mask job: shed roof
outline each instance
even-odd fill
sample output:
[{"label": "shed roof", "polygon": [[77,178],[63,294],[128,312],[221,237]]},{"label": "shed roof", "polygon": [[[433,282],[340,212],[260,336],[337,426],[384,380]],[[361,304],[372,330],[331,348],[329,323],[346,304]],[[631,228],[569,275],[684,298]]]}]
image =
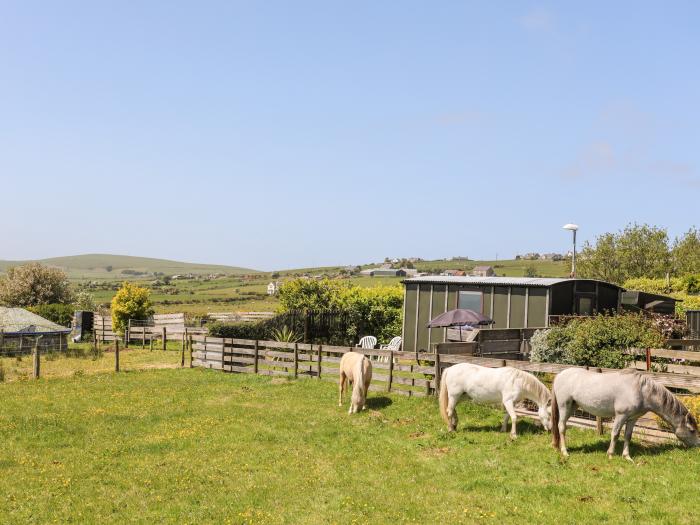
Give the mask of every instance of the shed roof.
[{"label": "shed roof", "polygon": [[7,334],[22,333],[30,334],[31,333],[55,333],[59,332],[64,333],[70,332],[70,329],[59,325],[40,316],[22,308],[16,308],[0,307],[0,330]]},{"label": "shed roof", "polygon": [[[519,286],[548,287],[564,282],[578,280],[567,278],[541,278],[519,277],[490,277],[468,276],[424,276],[422,277],[408,278],[402,282],[407,283],[460,284],[506,286]],[[592,281],[588,279],[578,279],[582,281]]]}]

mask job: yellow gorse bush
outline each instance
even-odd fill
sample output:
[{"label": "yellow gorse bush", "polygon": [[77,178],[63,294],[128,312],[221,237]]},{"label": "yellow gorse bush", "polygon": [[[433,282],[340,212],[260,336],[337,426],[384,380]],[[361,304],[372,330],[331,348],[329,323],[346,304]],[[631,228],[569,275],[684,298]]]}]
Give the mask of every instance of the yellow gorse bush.
[{"label": "yellow gorse bush", "polygon": [[113,330],[118,333],[123,334],[128,324],[129,319],[145,319],[153,315],[154,310],[150,301],[149,296],[150,291],[146,288],[138,286],[128,282],[124,282],[122,286],[117,292],[111,302],[111,310]]}]

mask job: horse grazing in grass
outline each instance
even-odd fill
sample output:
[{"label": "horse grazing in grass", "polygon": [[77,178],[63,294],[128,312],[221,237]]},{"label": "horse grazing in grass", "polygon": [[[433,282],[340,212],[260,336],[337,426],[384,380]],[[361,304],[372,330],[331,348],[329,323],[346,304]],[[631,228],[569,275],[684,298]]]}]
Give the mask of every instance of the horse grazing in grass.
[{"label": "horse grazing in grass", "polygon": [[661,417],[673,428],[676,435],[687,446],[700,446],[697,422],[687,409],[669,390],[641,372],[631,369],[603,374],[577,368],[565,370],[556,376],[553,385],[552,410],[552,420],[553,446],[561,451],[564,456],[568,456],[565,440],[566,426],[567,421],[577,407],[593,415],[601,417],[614,417],[611,434],[611,441],[607,452],[609,459],[614,455],[616,442],[622,427],[626,424],[624,439],[623,457],[631,461],[629,446],[635,423],[640,416],[650,411]]},{"label": "horse grazing in grass", "polygon": [[366,399],[372,375],[372,366],[370,360],[362,354],[350,351],[343,355],[340,362],[339,373],[339,406],[342,406],[343,394],[347,386],[349,380],[353,385],[349,414],[356,413],[366,407]]},{"label": "horse grazing in grass", "polygon": [[506,431],[509,417],[511,421],[511,438],[517,438],[515,405],[526,398],[538,404],[538,414],[545,429],[550,429],[550,419],[547,405],[550,399],[550,393],[546,386],[532,374],[512,367],[490,368],[467,363],[460,363],[447,368],[442,374],[439,405],[441,414],[451,431],[455,431],[458,421],[455,408],[463,394],[473,401],[479,403],[502,405],[506,411],[501,429],[502,433]]}]

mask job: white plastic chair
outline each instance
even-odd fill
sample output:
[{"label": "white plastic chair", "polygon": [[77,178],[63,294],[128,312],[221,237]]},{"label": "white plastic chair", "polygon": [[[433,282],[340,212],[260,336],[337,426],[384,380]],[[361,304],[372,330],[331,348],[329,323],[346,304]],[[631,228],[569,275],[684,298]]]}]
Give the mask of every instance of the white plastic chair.
[{"label": "white plastic chair", "polygon": [[[381,350],[396,351],[400,351],[402,344],[402,336],[395,336],[387,345],[381,345],[380,348]],[[379,362],[384,362],[388,363],[389,359],[388,356],[379,356]]]},{"label": "white plastic chair", "polygon": [[361,338],[357,346],[364,349],[374,349],[377,343],[377,338],[373,336],[369,335]]}]

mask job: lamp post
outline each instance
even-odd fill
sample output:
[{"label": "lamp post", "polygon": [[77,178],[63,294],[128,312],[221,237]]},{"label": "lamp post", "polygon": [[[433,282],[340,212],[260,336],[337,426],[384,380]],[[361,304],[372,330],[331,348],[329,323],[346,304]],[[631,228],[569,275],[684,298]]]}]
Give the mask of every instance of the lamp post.
[{"label": "lamp post", "polygon": [[574,278],[576,277],[576,233],[579,227],[578,225],[570,223],[563,225],[563,229],[567,230],[572,231],[573,235],[573,245],[572,262],[571,277]]}]

